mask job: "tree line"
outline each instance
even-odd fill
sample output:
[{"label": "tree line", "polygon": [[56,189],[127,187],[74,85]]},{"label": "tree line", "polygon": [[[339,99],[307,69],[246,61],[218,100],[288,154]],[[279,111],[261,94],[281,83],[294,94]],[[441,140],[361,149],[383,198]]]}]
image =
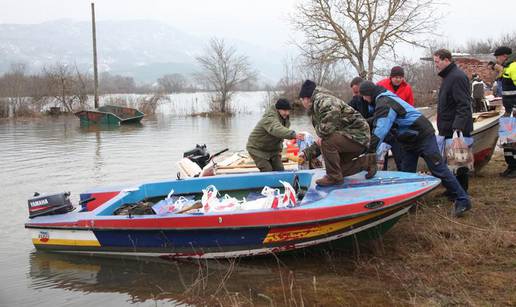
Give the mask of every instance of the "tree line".
[{"label": "tree line", "polygon": [[[280,96],[297,103],[297,94],[303,80],[310,79],[332,91],[343,98],[350,98],[349,80],[356,76],[372,80],[375,75],[386,75],[386,67],[378,67],[379,61],[383,65],[400,65],[405,68],[407,81],[413,85],[417,105],[428,105],[432,100],[433,92],[440,86],[432,62],[408,61],[399,57],[396,51],[398,46],[406,45],[426,48],[430,57],[434,49],[445,47],[454,51],[475,54],[488,54],[501,45],[507,45],[516,50],[516,33],[502,34],[500,38],[469,41],[465,46],[450,48],[446,42],[438,42],[430,40],[442,15],[435,13],[444,10],[439,2],[432,0],[306,0],[299,4],[290,22],[303,34],[302,40],[295,42],[302,55],[283,59],[283,77],[274,85],[258,86],[258,73],[251,65],[249,59],[222,39],[212,38],[201,55],[195,58],[201,70],[192,76],[173,73],[160,77],[153,85],[137,85],[133,78],[105,73],[101,74],[99,82],[101,94],[118,93],[156,93],[160,95],[178,92],[211,91],[210,106],[214,113],[231,114],[231,96],[235,91],[265,89],[269,92],[268,105]],[[0,116],[5,116],[5,109],[11,109],[14,114],[23,113],[24,101],[30,99],[33,105],[44,104],[49,98],[70,113],[76,105],[83,107],[93,92],[93,83],[91,75],[81,72],[74,66],[59,63],[45,68],[40,74],[27,74],[27,67],[22,64],[13,64],[8,72],[0,77],[0,96],[5,98],[0,106]]]}]

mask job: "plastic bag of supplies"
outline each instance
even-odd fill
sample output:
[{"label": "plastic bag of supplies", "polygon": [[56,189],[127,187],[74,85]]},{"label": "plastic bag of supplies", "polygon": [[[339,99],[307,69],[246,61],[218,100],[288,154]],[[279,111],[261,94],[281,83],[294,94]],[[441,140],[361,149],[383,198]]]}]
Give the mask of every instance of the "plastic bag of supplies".
[{"label": "plastic bag of supplies", "polygon": [[500,117],[499,122],[499,137],[498,144],[501,146],[505,144],[515,143],[516,141],[516,118],[512,112],[510,116],[504,116]]},{"label": "plastic bag of supplies", "polygon": [[458,169],[462,168],[466,168],[470,171],[474,171],[474,157],[472,147],[473,142],[473,138],[469,137],[463,137],[461,132],[456,131],[451,139],[444,140],[444,153],[443,158],[445,158],[449,168],[455,175]]}]

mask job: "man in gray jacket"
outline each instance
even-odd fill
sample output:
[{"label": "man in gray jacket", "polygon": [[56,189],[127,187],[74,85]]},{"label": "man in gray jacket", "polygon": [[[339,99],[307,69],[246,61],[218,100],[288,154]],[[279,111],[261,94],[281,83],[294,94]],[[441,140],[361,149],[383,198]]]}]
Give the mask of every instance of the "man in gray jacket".
[{"label": "man in gray jacket", "polygon": [[297,134],[294,130],[290,130],[289,114],[291,109],[291,105],[289,101],[285,99],[279,99],[276,103],[268,108],[249,136],[246,148],[249,154],[261,172],[276,171],[283,171],[284,167],[281,159],[281,155],[284,139],[304,139],[304,134]]}]

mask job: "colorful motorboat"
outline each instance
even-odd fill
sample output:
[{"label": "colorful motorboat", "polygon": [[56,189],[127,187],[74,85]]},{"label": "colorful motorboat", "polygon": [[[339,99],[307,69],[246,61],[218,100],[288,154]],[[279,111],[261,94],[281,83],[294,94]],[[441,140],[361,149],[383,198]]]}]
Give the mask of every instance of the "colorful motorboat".
[{"label": "colorful motorboat", "polygon": [[[324,170],[303,170],[301,171],[239,174],[149,182],[127,187],[101,188],[93,189],[80,195],[81,206],[72,206],[66,193],[52,196],[39,195],[28,201],[31,217],[24,226],[30,230],[33,244],[38,250],[105,255],[132,256],[155,256],[165,258],[221,258],[260,255],[294,250],[332,241],[367,235],[377,236],[391,227],[418,199],[439,185],[439,179],[428,175],[399,172],[379,172],[372,180],[364,180],[364,172],[345,178],[344,184],[327,187],[317,186],[314,181],[324,175]],[[280,190],[285,183],[289,184],[295,192],[295,201],[290,202],[288,206],[214,212],[202,211],[207,207],[201,202],[201,209],[163,214],[157,214],[151,211],[133,212],[121,210],[131,204],[145,203],[156,204],[172,194],[197,201],[202,198],[208,186],[216,186],[221,194],[225,193],[236,199],[242,199],[267,187]]]},{"label": "colorful motorboat", "polygon": [[116,125],[136,123],[140,123],[141,119],[144,117],[144,113],[134,108],[110,105],[105,105],[94,110],[82,110],[75,113],[76,116],[80,119],[81,125],[101,124],[106,125]]}]

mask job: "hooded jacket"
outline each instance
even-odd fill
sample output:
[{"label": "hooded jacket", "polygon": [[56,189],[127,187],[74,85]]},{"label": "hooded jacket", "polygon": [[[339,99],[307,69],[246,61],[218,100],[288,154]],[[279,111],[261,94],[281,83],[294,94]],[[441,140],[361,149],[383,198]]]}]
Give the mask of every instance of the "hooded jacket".
[{"label": "hooded jacket", "polygon": [[473,129],[472,106],[471,90],[468,79],[465,73],[457,67],[456,63],[451,63],[440,72],[439,76],[443,78],[438,97],[437,122],[438,131],[439,135],[451,138],[455,129],[462,131],[463,135],[468,137]]},{"label": "hooded jacket", "polygon": [[274,105],[268,108],[249,136],[246,148],[249,153],[260,158],[269,159],[272,157],[281,153],[284,139],[292,139],[296,137],[296,132],[289,129],[290,125],[289,118],[284,119],[279,113]]},{"label": "hooded jacket", "polygon": [[316,87],[311,97],[312,105],[311,109],[312,123],[318,136],[323,139],[327,138],[334,133],[338,133],[343,135],[366,147],[369,147],[370,137],[370,129],[366,121],[361,114],[346,103],[340,99],[334,96],[328,91],[321,87]]},{"label": "hooded jacket", "polygon": [[378,82],[377,85],[381,86],[395,94],[412,106],[414,106],[414,101],[413,92],[411,86],[404,80],[402,81],[397,90],[395,90],[390,78],[386,78]]},{"label": "hooded jacket", "polygon": [[397,128],[393,132],[395,138],[404,148],[409,149],[417,145],[422,139],[435,133],[432,125],[429,120],[425,117],[415,108],[390,91],[386,90],[382,86],[377,86],[373,93],[372,98],[376,105],[374,116],[372,131],[372,136],[370,152],[375,152],[378,147],[388,134],[392,127]]}]

